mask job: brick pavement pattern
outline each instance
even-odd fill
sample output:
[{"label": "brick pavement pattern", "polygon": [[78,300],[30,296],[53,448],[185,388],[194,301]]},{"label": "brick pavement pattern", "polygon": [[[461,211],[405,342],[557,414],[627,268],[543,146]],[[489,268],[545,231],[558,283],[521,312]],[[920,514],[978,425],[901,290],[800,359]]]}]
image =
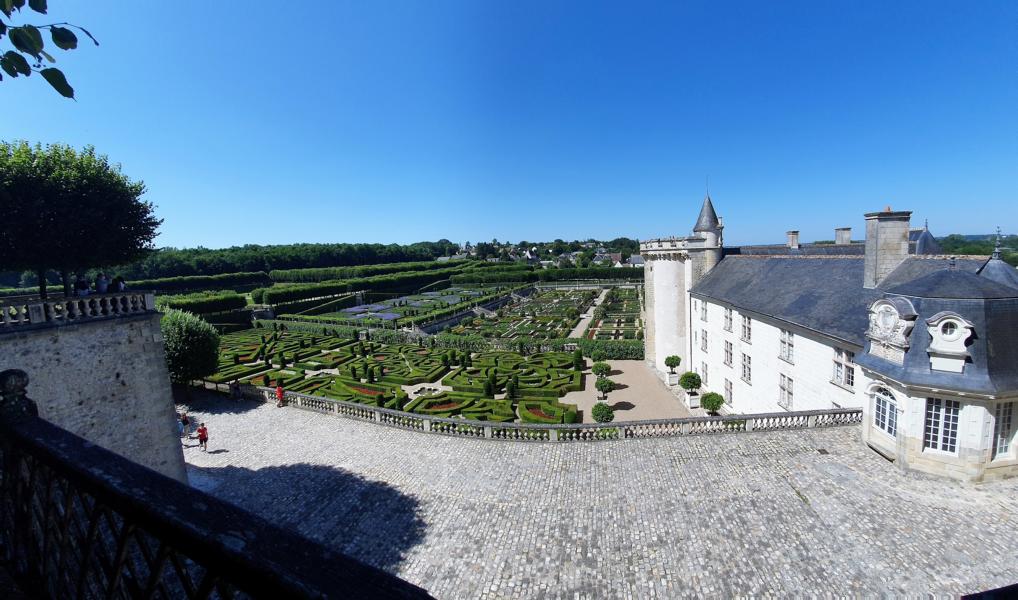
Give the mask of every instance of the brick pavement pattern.
[{"label": "brick pavement pattern", "polygon": [[583,443],[530,443],[451,438],[270,405],[238,404],[206,395],[191,406],[194,415],[208,424],[211,436],[208,455],[186,440],[185,453],[192,484],[332,547],[390,571],[428,590],[438,598],[629,598],[909,594],[960,594],[1018,582],[1018,565],[1012,543],[1018,534],[1018,480],[973,486],[902,471],[862,446],[857,426],[819,430]]}]

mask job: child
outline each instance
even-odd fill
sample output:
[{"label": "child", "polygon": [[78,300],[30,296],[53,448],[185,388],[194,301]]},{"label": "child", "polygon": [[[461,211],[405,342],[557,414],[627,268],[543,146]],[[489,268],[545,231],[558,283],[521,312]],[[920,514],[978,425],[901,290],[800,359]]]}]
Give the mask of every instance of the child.
[{"label": "child", "polygon": [[207,444],[209,436],[208,431],[204,423],[200,423],[200,425],[197,430],[199,445],[203,452],[207,452]]},{"label": "child", "polygon": [[277,400],[277,407],[283,407],[284,405],[285,395],[284,390],[281,384],[282,383],[278,383],[275,391]]}]

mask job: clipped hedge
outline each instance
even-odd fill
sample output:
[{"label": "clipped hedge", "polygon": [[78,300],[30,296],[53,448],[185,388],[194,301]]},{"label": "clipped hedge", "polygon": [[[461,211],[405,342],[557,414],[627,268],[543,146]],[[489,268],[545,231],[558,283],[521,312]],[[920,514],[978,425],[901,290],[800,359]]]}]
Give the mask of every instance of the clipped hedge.
[{"label": "clipped hedge", "polygon": [[137,289],[163,291],[186,291],[208,289],[224,289],[234,287],[272,284],[268,274],[263,271],[257,272],[243,272],[204,276],[184,276],[150,279],[134,280],[126,282],[129,289]]},{"label": "clipped hedge", "polygon": [[454,284],[479,283],[536,282],[568,280],[642,280],[644,276],[643,269],[629,268],[593,267],[589,268],[562,268],[534,270],[470,270],[450,277],[450,281]]},{"label": "clipped hedge", "polygon": [[422,261],[339,267],[270,270],[269,275],[273,281],[282,282],[296,282],[300,283],[359,278],[402,272],[437,270],[450,267],[464,265],[468,261],[459,260],[446,262]]},{"label": "clipped hedge", "polygon": [[156,305],[160,310],[171,309],[181,310],[197,314],[206,314],[230,311],[246,307],[246,297],[231,291],[223,291],[169,296],[156,296]]},{"label": "clipped hedge", "polygon": [[416,271],[312,284],[278,286],[266,289],[260,294],[262,303],[275,305],[283,302],[316,298],[324,298],[350,292],[362,290],[383,291],[390,290],[394,291],[414,286],[419,286],[445,279],[460,271],[459,267],[426,271]]}]

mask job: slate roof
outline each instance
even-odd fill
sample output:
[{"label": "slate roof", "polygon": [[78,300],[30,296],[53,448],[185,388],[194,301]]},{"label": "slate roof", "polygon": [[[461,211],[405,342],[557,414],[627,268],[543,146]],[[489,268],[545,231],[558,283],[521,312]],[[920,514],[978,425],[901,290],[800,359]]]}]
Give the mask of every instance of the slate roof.
[{"label": "slate roof", "polygon": [[[862,347],[865,343],[865,331],[868,325],[868,307],[890,287],[948,268],[951,260],[947,257],[909,257],[889,275],[878,289],[863,288],[864,256],[826,256],[732,255],[726,257],[693,287],[691,294],[725,303],[737,308],[791,323]],[[984,264],[986,257],[958,257],[955,270],[973,274]]]},{"label": "slate roof", "polygon": [[910,281],[888,287],[887,292],[895,294],[927,298],[954,299],[979,299],[1018,298],[1018,288],[1007,286],[969,271],[960,271],[956,269],[942,269],[928,274]]},{"label": "slate roof", "polygon": [[[914,249],[911,251],[916,254],[942,254],[942,248],[928,229],[922,229],[916,239]],[[911,242],[911,234],[910,239]]]},{"label": "slate roof", "polygon": [[[936,285],[919,295],[916,288],[908,298],[917,314],[914,328],[909,337],[910,346],[905,354],[903,364],[899,365],[866,352],[857,354],[855,362],[896,381],[915,386],[999,396],[1007,396],[1018,392],[1018,344],[1013,343],[1014,334],[1018,331],[1018,289],[999,286],[1012,297],[1000,298],[966,298],[934,297],[942,294],[941,288]],[[932,370],[928,351],[932,338],[927,329],[927,320],[943,312],[955,313],[971,323],[974,329],[966,347],[969,356],[961,373]],[[972,279],[980,280],[981,276],[955,270],[934,272],[914,282],[917,288],[927,287],[931,284],[952,282],[956,285],[978,284]],[[985,284],[1000,285],[990,281],[984,280]]]},{"label": "slate roof", "polygon": [[719,230],[720,222],[708,194],[704,200],[702,207],[695,225],[694,224],[693,232],[709,232]]},{"label": "slate roof", "polygon": [[853,242],[849,244],[840,245],[832,244],[816,244],[812,243],[800,244],[798,249],[789,248],[786,244],[755,245],[751,246],[727,247],[723,249],[723,255],[755,255],[759,256],[772,255],[805,256],[842,256],[846,255],[861,256],[865,253],[865,244],[861,242]]},{"label": "slate roof", "polygon": [[981,276],[1001,284],[1018,288],[1018,269],[998,258],[991,258],[979,272]]}]

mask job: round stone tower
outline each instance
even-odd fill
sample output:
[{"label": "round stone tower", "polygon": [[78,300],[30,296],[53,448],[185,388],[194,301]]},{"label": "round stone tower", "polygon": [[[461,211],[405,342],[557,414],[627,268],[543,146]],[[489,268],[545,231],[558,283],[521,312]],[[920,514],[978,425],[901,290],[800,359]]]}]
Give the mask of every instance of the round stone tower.
[{"label": "round stone tower", "polygon": [[645,359],[662,373],[667,371],[664,361],[667,356],[676,355],[682,358],[682,365],[688,366],[689,346],[688,338],[689,306],[689,289],[722,259],[722,226],[708,195],[704,201],[692,236],[680,238],[673,237],[648,240],[641,243],[641,254],[646,262],[645,271]]}]

